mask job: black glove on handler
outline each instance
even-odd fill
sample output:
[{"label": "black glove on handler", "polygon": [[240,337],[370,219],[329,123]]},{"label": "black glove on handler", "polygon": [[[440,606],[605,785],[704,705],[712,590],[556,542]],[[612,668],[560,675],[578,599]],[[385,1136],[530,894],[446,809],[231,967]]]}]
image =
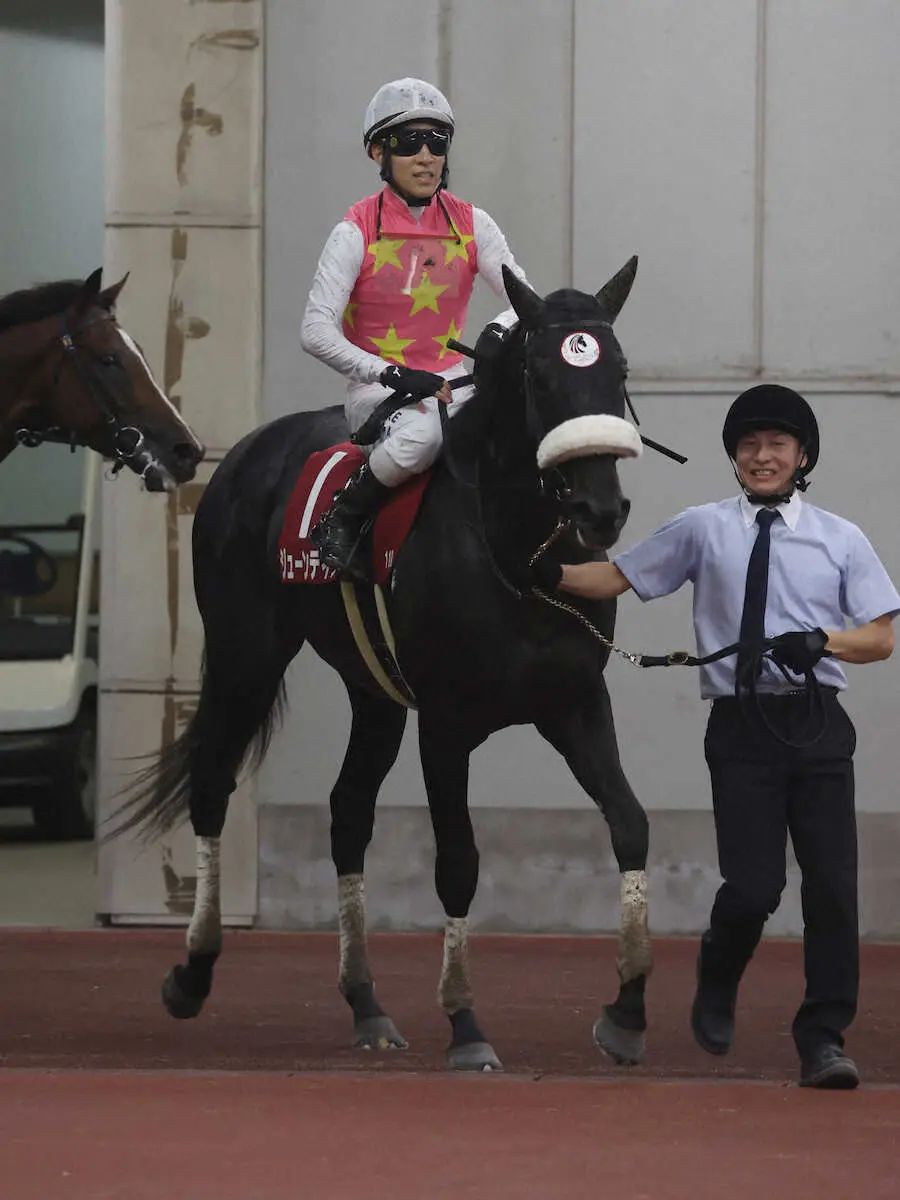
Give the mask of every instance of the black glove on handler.
[{"label": "black glove on handler", "polygon": [[442,376],[426,371],[393,365],[389,365],[380,375],[379,381],[385,386],[419,400],[435,395],[442,388],[446,381]]},{"label": "black glove on handler", "polygon": [[561,581],[563,572],[560,564],[554,559],[547,555],[542,555],[530,568],[530,577],[531,585],[545,592],[552,592],[556,589]]},{"label": "black glove on handler", "polygon": [[803,674],[812,670],[822,657],[830,655],[830,651],[826,650],[827,636],[821,628],[810,631],[793,631],[782,634],[770,639],[768,644],[772,659],[779,665],[796,674]]}]

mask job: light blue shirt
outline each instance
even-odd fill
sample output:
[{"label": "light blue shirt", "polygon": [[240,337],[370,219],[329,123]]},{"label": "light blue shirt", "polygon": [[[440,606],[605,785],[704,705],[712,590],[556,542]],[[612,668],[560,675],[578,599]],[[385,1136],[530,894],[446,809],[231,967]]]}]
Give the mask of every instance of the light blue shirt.
[{"label": "light blue shirt", "polygon": [[[793,630],[835,629],[866,624],[880,616],[900,614],[900,596],[864,533],[849,521],[806,503],[795,492],[772,524],[765,629],[767,637]],[[645,540],[613,559],[642,602],[671,594],[688,581],[694,584],[693,617],[698,658],[738,641],[749,558],[758,530],[755,520],[758,509],[742,496],[685,510]],[[701,696],[708,698],[734,695],[736,654],[699,669]],[[847,679],[838,660],[826,656],[814,670],[820,683],[845,689]],[[789,683],[768,660],[759,679],[759,692],[784,692],[803,683]]]}]

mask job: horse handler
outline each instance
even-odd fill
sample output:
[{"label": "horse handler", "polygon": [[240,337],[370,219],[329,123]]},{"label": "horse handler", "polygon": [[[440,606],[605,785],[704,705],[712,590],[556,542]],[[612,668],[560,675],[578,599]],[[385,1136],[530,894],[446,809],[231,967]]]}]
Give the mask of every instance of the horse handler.
[{"label": "horse handler", "polygon": [[788,387],[767,384],[751,388],[735,399],[724,422],[723,441],[741,488],[740,496],[688,509],[610,563],[566,564],[542,557],[532,569],[535,585],[594,599],[613,598],[632,589],[643,602],[673,593],[689,580],[694,586],[693,614],[698,657],[739,642],[740,650],[700,667],[701,696],[713,701],[705,738],[722,882],[700,945],[691,1022],[694,1038],[709,1054],[724,1055],[732,1046],[738,984],[786,884],[786,841],[789,832],[801,872],[806,991],[791,1030],[800,1058],[800,1086],[848,1089],[859,1085],[858,1068],[844,1052],[843,1032],[855,1018],[858,997],[857,840],[854,795],[855,730],[838,697],[847,684],[840,662],[865,663],[888,659],[894,648],[892,620],[900,611],[900,597],[870,543],[856,525],[800,499],[820,452],[818,424],[806,400]]}]

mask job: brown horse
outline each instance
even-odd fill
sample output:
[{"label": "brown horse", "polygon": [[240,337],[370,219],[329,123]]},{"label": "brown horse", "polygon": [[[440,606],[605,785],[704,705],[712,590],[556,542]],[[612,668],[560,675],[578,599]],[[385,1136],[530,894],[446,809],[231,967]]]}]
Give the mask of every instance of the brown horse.
[{"label": "brown horse", "polygon": [[157,383],[138,344],[117,323],[114,306],[127,278],[101,291],[100,268],[84,280],[47,283],[0,298],[0,463],[18,444],[33,447],[47,441],[86,446],[113,460],[115,471],[127,466],[141,477],[149,492],[169,491],[192,479],[206,451]]}]

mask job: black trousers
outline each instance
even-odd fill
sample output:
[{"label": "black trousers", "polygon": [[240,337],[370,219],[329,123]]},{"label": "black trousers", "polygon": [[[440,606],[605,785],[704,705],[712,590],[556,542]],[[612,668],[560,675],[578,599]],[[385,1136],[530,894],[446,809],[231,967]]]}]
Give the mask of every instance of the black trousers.
[{"label": "black trousers", "polygon": [[[781,744],[732,697],[714,700],[705,738],[705,754],[711,777],[720,872],[724,881],[716,896],[701,955],[704,973],[711,984],[735,985],[753,954],[768,916],[777,909],[786,881],[786,846],[789,833],[801,873],[806,994],[793,1022],[793,1037],[801,1055],[826,1040],[843,1046],[842,1032],[853,1021],[857,1006],[859,966],[857,899],[857,850],[853,761],[856,738],[854,726],[832,690],[824,694],[827,722],[825,733],[814,746],[797,750]],[[808,715],[804,695],[760,697],[767,719],[783,736],[802,741]]]}]

